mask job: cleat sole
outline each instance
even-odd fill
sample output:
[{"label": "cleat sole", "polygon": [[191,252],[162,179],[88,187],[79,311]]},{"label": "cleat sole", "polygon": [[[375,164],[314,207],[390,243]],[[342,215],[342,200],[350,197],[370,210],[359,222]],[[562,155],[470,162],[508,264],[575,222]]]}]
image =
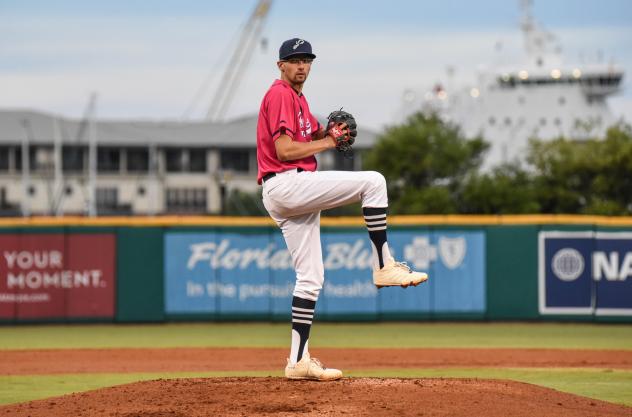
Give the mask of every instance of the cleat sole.
[{"label": "cleat sole", "polygon": [[379,289],[386,287],[399,287],[406,288],[410,286],[416,287],[417,286],[422,283],[427,281],[427,278],[419,282],[411,281],[407,283],[396,284],[388,285],[379,285],[375,284],[376,288]]}]

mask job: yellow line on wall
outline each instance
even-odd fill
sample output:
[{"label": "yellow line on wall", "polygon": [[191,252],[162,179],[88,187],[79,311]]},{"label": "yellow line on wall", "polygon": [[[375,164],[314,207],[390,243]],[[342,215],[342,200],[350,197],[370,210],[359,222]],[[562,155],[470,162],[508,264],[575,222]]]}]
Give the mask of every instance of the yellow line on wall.
[{"label": "yellow line on wall", "polygon": [[[97,217],[65,216],[57,217],[0,218],[0,227],[53,227],[86,226],[115,227],[120,226],[141,227],[229,226],[276,226],[269,217],[204,216],[165,216],[143,217]],[[469,226],[511,225],[576,225],[613,226],[632,226],[632,217],[617,217],[582,215],[410,215],[406,216],[390,216],[388,220],[389,225],[408,226],[464,225]],[[323,217],[320,223],[324,226],[342,227],[347,226],[364,226],[364,221],[361,215],[352,217]]]}]

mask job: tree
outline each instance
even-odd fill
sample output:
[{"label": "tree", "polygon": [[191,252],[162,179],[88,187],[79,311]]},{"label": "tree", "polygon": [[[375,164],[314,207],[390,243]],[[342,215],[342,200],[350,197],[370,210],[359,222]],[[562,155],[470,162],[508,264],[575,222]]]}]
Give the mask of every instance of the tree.
[{"label": "tree", "polygon": [[527,161],[533,166],[535,173],[534,183],[541,211],[545,213],[574,213],[612,215],[632,214],[632,130],[629,125],[619,124],[608,129],[604,140],[593,139],[582,141],[572,141],[562,138],[548,142],[534,140],[530,142]]},{"label": "tree", "polygon": [[537,194],[533,182],[532,175],[521,167],[518,163],[500,165],[489,172],[481,174],[477,173],[470,176],[465,180],[459,193],[459,213],[468,214],[517,214],[536,213],[540,212],[540,206],[537,200]]},{"label": "tree", "polygon": [[404,124],[388,128],[365,158],[365,169],[373,169],[384,174],[389,185],[390,212],[396,214],[448,214],[452,213],[475,214],[503,214],[546,213],[624,215],[632,215],[632,127],[621,122],[608,130],[605,138],[576,141],[561,138],[551,141],[531,140],[527,154],[527,165],[524,169],[519,162],[498,166],[486,172],[479,172],[481,160],[488,146],[480,136],[469,140],[463,137],[457,127],[443,122],[436,116],[417,113],[407,119]]},{"label": "tree", "polygon": [[375,146],[366,156],[363,168],[380,172],[386,177],[389,188],[390,209],[391,213],[407,214],[412,213],[453,213],[458,210],[457,197],[458,185],[466,176],[479,168],[488,145],[480,136],[469,140],[464,137],[458,127],[443,122],[438,116],[416,113],[409,117],[404,124],[390,127],[379,137]]},{"label": "tree", "polygon": [[237,188],[229,192],[226,198],[222,212],[223,215],[242,216],[269,216],[262,202],[260,192],[251,193],[238,190]]}]

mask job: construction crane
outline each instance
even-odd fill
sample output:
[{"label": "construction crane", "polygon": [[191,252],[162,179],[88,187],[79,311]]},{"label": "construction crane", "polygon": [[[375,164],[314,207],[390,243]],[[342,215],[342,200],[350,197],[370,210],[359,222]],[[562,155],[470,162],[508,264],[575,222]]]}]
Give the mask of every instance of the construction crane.
[{"label": "construction crane", "polygon": [[251,58],[254,47],[259,40],[264,24],[273,0],[260,0],[245,25],[242,31],[237,45],[218,86],[207,113],[207,119],[214,121],[222,121],[225,114],[232,100],[242,78],[244,72]]}]

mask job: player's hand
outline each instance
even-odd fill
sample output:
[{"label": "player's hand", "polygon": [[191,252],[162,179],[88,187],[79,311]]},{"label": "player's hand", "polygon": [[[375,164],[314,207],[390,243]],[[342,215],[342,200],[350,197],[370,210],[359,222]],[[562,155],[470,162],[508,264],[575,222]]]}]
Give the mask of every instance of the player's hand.
[{"label": "player's hand", "polygon": [[327,130],[328,134],[334,138],[337,150],[343,153],[346,158],[352,158],[353,154],[352,144],[354,144],[357,133],[357,124],[353,115],[341,109],[331,113],[328,117]]},{"label": "player's hand", "polygon": [[345,140],[349,137],[349,130],[347,124],[343,122],[344,123],[338,123],[334,125],[329,126],[327,131],[327,135],[331,140],[333,148],[337,147],[338,143]]}]

